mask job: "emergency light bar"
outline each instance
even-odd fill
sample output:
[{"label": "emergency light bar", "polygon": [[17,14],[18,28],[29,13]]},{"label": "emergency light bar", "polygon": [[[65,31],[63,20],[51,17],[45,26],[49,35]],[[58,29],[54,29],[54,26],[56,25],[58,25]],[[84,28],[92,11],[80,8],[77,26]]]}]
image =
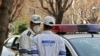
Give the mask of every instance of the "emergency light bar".
[{"label": "emergency light bar", "polygon": [[91,24],[87,25],[89,24],[83,25],[78,25],[74,24],[76,25],[72,24],[57,24],[55,25],[54,25],[52,30],[55,32],[100,32],[100,25],[98,24]]}]

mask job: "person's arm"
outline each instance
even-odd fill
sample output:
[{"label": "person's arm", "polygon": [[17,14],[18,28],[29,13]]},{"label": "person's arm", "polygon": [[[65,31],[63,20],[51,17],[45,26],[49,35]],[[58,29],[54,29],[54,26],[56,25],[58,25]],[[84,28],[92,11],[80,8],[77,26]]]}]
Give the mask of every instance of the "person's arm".
[{"label": "person's arm", "polygon": [[60,47],[59,56],[66,56],[66,51],[64,41],[61,37],[61,40],[59,41]]},{"label": "person's arm", "polygon": [[37,36],[36,36],[32,38],[31,47],[31,51],[27,53],[30,54],[33,56],[39,56],[39,51],[37,47],[38,47],[37,38]]},{"label": "person's arm", "polygon": [[27,54],[27,49],[28,47],[27,42],[28,42],[26,38],[26,35],[25,34],[21,34],[21,36],[19,42],[20,42],[19,45],[19,53],[22,54]]}]

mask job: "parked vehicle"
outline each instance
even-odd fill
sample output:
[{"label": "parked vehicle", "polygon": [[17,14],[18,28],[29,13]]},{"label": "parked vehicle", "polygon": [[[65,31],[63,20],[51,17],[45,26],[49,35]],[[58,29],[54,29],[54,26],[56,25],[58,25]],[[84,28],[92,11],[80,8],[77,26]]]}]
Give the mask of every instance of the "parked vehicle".
[{"label": "parked vehicle", "polygon": [[[61,38],[63,38],[65,43],[66,51],[67,54],[65,55],[70,56],[100,56],[100,25],[93,24],[91,25],[68,25],[64,24],[66,25],[60,24],[56,25],[54,25],[52,30],[57,34],[61,36],[63,37]],[[14,35],[16,36],[9,37],[5,42],[3,48],[2,56],[18,56],[19,38],[21,37],[18,35]]]},{"label": "parked vehicle", "polygon": [[3,49],[1,56],[18,56],[18,52],[19,44],[19,39],[20,35],[15,35],[11,37],[10,37],[6,40],[4,44]]},{"label": "parked vehicle", "polygon": [[100,29],[100,25],[56,25],[53,27],[53,31],[64,38],[66,50],[67,52],[66,51],[67,54],[65,55],[70,56],[100,56],[100,33],[99,35]]}]

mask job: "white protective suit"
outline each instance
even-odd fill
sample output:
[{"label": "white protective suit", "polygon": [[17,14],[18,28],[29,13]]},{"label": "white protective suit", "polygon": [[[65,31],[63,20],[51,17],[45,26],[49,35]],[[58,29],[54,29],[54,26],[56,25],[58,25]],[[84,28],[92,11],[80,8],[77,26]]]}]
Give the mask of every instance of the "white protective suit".
[{"label": "white protective suit", "polygon": [[30,56],[32,55],[28,54],[28,51],[30,51],[30,47],[31,45],[30,44],[31,40],[29,39],[33,39],[32,38],[35,34],[29,27],[28,29],[24,31],[21,35],[19,46],[19,50],[20,56]]},{"label": "white protective suit", "polygon": [[51,31],[47,30],[49,31],[45,31],[40,34],[39,34],[33,38],[32,37],[31,49],[32,49],[30,53],[31,54],[33,55],[31,56],[66,56],[66,52],[63,38],[55,34]]}]

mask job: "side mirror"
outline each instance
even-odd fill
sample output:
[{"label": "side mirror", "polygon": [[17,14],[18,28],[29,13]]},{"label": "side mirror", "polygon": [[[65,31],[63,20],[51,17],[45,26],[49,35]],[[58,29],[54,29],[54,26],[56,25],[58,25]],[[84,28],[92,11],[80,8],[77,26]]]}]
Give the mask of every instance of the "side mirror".
[{"label": "side mirror", "polygon": [[19,48],[19,43],[12,45],[11,49],[16,50],[20,49]]}]

